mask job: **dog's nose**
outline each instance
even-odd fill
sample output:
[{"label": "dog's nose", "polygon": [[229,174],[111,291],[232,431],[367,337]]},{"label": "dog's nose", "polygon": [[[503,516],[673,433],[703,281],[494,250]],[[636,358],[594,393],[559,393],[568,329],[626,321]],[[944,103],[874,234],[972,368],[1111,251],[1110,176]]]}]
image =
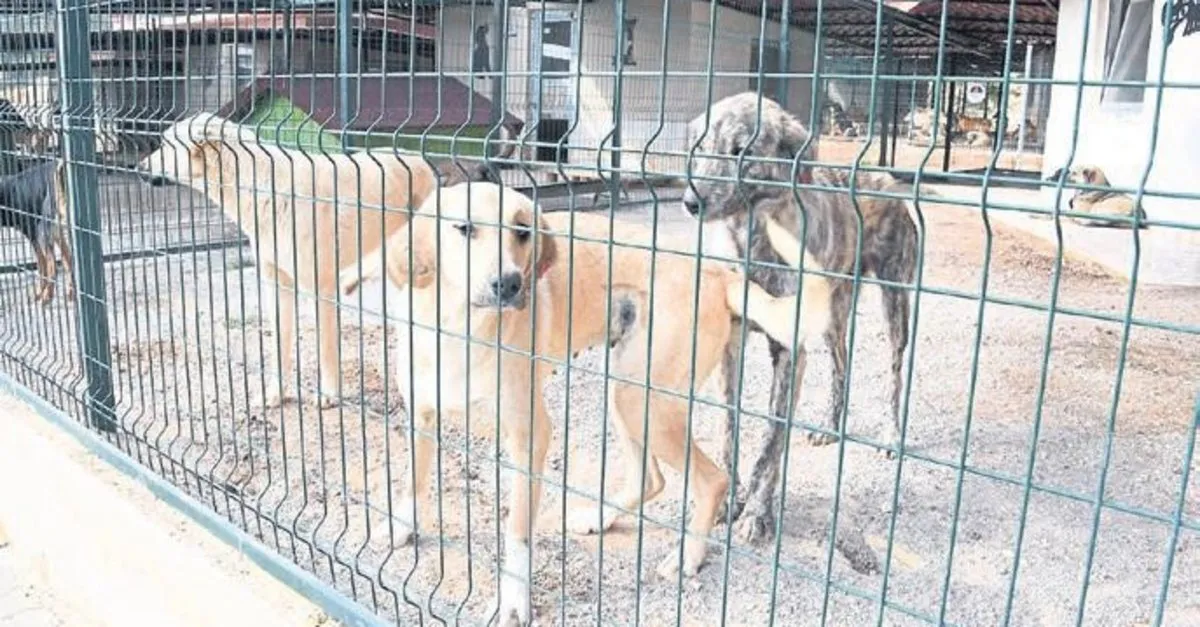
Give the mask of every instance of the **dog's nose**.
[{"label": "dog's nose", "polygon": [[689,187],[684,194],[682,200],[685,210],[691,215],[695,216],[699,214],[700,210],[700,204],[698,195]]},{"label": "dog's nose", "polygon": [[498,302],[505,304],[510,303],[513,299],[517,297],[521,290],[523,280],[522,275],[518,272],[509,272],[493,280],[491,286],[492,291]]}]

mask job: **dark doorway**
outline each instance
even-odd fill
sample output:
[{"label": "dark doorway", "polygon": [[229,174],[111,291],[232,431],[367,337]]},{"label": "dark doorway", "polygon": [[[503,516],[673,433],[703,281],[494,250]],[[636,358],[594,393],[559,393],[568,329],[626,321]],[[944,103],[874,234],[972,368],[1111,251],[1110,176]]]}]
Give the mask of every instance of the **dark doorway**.
[{"label": "dark doorway", "polygon": [[568,153],[565,142],[560,148],[557,144],[567,135],[570,128],[569,120],[544,118],[539,121],[537,132],[537,140],[539,144],[550,144],[548,145],[538,145],[536,159],[543,162],[567,163]]}]

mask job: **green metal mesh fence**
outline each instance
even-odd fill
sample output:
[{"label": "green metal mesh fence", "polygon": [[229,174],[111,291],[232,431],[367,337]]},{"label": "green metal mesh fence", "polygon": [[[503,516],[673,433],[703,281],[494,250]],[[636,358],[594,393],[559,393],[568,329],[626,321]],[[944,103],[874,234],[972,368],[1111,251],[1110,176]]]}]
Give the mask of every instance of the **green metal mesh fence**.
[{"label": "green metal mesh fence", "polygon": [[[40,397],[213,514],[220,530],[248,533],[285,580],[316,576],[312,596],[349,624],[486,624],[528,604],[541,624],[733,624],[1200,625],[1200,517],[1194,451],[1200,416],[1200,194],[1198,188],[1200,10],[1191,0],[631,1],[550,3],[177,0],[0,2],[0,236],[0,354],[6,387]],[[565,325],[531,327],[530,333],[570,338],[598,318],[605,341],[549,355],[472,333],[462,322],[421,324],[415,311],[451,311],[454,298],[367,281],[351,296],[336,275],[380,250],[390,266],[416,270],[421,237],[436,242],[438,276],[472,272],[484,248],[442,248],[448,233],[488,232],[488,200],[472,196],[462,217],[422,231],[413,211],[455,214],[441,199],[461,179],[497,181],[536,202],[535,217],[564,216],[555,263],[565,270]],[[718,368],[702,352],[712,341],[702,286],[712,275],[670,264],[702,255],[737,270],[801,310],[797,276],[766,243],[765,216],[788,226],[820,264],[802,271],[833,286],[833,322],[820,341],[785,346],[735,319]],[[717,473],[730,479],[698,573],[687,572],[686,533]],[[494,406],[500,373],[549,366],[555,371],[506,424]],[[410,538],[416,437],[436,440],[427,495],[416,494],[417,538]],[[523,534],[510,521],[536,477],[543,495]],[[624,516],[595,535],[579,533],[602,501]],[[550,422],[544,470],[535,462],[539,392]],[[812,134],[788,145],[773,102]],[[754,115],[737,120],[717,104],[748,91]],[[631,417],[613,402],[631,385],[648,388]],[[408,411],[415,395],[449,409],[429,421]],[[455,364],[489,352],[493,359],[428,376],[417,364]],[[71,258],[55,276],[56,232],[65,233]],[[209,128],[171,126],[202,113],[218,116]],[[683,407],[678,430],[667,429],[666,406]],[[579,275],[615,285],[600,298]],[[654,386],[673,373],[688,380],[681,388]],[[421,344],[431,329],[450,343]]]}]

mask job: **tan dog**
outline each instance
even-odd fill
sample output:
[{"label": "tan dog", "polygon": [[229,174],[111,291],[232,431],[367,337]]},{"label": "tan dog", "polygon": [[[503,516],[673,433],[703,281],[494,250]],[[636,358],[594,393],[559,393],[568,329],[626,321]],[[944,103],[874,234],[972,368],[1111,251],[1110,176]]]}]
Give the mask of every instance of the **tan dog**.
[{"label": "tan dog", "polygon": [[[1139,221],[1146,221],[1146,215],[1143,209],[1136,203],[1134,198],[1125,193],[1108,190],[1094,190],[1076,189],[1069,202],[1069,206],[1072,211],[1097,216],[1108,216],[1132,218],[1136,215]],[[1067,171],[1065,179],[1068,183],[1112,188],[1107,178],[1099,167],[1091,165],[1077,165]],[[1132,228],[1132,222],[1114,221],[1072,216],[1071,220],[1079,225],[1115,228]],[[1064,174],[1061,167],[1044,180],[1049,181],[1056,181]],[[1140,229],[1148,228],[1146,224],[1139,224]]]},{"label": "tan dog", "polygon": [[[658,495],[664,486],[659,460],[683,472],[690,454],[690,486],[696,506],[684,544],[683,573],[693,575],[704,561],[707,536],[730,484],[725,473],[686,437],[689,389],[701,386],[721,360],[741,309],[743,290],[749,290],[750,319],[780,333],[779,341],[791,341],[796,297],[775,299],[718,262],[705,262],[700,269],[699,295],[695,294],[695,257],[663,251],[694,252],[695,239],[659,237],[652,296],[649,251],[619,246],[652,243],[645,226],[615,223],[610,277],[608,244],[567,238],[573,216],[575,235],[601,241],[609,236],[609,218],[592,214],[538,216],[534,203],[521,193],[486,182],[446,187],[429,199],[409,225],[389,238],[387,245],[341,273],[343,290],[352,293],[362,281],[384,276],[389,308],[412,323],[413,353],[396,360],[400,384],[419,432],[408,434],[414,446],[412,480],[401,497],[399,517],[409,526],[400,538],[410,542],[417,527],[417,501],[426,496],[435,444],[432,434],[441,414],[498,415],[506,452],[520,470],[512,479],[500,600],[500,623],[529,623],[530,518],[538,512],[541,476],[552,429],[541,392],[554,368],[585,348],[614,346],[610,372],[620,380],[645,380],[650,313],[653,317],[649,434],[642,433],[645,387],[617,381],[609,390],[614,425],[623,442],[630,474],[641,467],[643,445],[651,449],[645,477],[622,487],[614,501],[626,511]],[[800,330],[805,338],[820,337],[828,321],[830,287],[825,279],[805,274]],[[589,533],[613,525],[620,511],[609,506],[575,513],[568,524],[574,532]],[[673,551],[658,570],[667,577],[680,570]],[[679,364],[690,362],[693,334],[696,338],[695,377]],[[799,242],[783,233],[792,242],[788,260],[801,257]],[[474,338],[467,356],[461,334]],[[530,350],[546,360],[529,362]],[[454,335],[438,335],[435,325]],[[610,297],[612,321],[606,324]],[[433,216],[440,207],[441,227]]]},{"label": "tan dog", "polygon": [[291,386],[298,377],[294,370],[296,313],[294,291],[317,297],[320,362],[320,406],[332,406],[340,394],[336,308],[338,270],[358,262],[360,241],[363,251],[375,250],[387,236],[408,222],[409,203],[417,207],[437,185],[433,170],[420,157],[395,155],[391,152],[342,154],[312,154],[259,143],[255,132],[218,116],[202,113],[183,119],[167,129],[160,148],[140,161],[137,169],[151,184],[180,183],[202,192],[247,234],[264,278],[274,281],[278,303],[277,317],[280,328],[279,376],[272,381],[265,403],[271,407],[291,398]]}]

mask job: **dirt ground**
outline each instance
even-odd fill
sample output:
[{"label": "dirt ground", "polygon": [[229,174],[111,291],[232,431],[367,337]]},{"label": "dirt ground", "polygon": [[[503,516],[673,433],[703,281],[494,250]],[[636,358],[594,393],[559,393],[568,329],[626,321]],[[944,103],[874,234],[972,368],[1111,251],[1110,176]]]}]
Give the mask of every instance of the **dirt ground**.
[{"label": "dirt ground", "polygon": [[[811,624],[862,625],[882,617],[889,626],[938,622],[967,625],[1059,625],[1075,621],[1090,561],[1084,620],[1089,626],[1150,623],[1163,585],[1167,589],[1166,625],[1200,621],[1200,601],[1186,591],[1200,587],[1200,478],[1183,468],[1200,370],[1200,289],[1139,287],[1132,312],[1138,321],[1188,325],[1194,333],[1134,327],[1125,340],[1122,324],[1074,316],[1079,309],[1121,318],[1128,298],[1127,286],[1089,265],[1064,261],[1052,327],[1047,312],[1002,302],[1047,303],[1053,294],[1054,250],[998,225],[989,232],[973,209],[924,204],[925,251],[904,459],[889,463],[863,443],[809,448],[801,432],[824,416],[830,380],[827,351],[811,353],[786,469],[782,534],[777,545],[741,546],[722,525],[713,531],[709,563],[693,581],[663,582],[653,572],[658,560],[678,547],[682,480],[670,471],[664,495],[647,507],[643,523],[628,518],[600,539],[563,533],[563,512],[629,475],[605,436],[602,375],[575,370],[557,375],[546,389],[556,427],[535,549],[535,607],[544,624],[714,624],[721,616],[730,624]],[[323,412],[309,401],[263,412],[263,350],[276,340],[254,269],[240,250],[167,256],[107,265],[114,376],[124,431],[117,443],[270,545],[397,624],[414,624],[420,607],[442,620],[475,623],[493,600],[503,499],[496,500],[497,452],[491,416],[471,416],[471,424],[443,424],[438,487],[422,537],[415,547],[393,546],[393,509],[408,465],[397,384],[384,381],[383,347],[404,337],[359,320],[349,304],[343,312],[343,374],[348,402]],[[80,385],[72,315],[60,300],[44,311],[28,302],[29,275],[2,276],[0,338],[8,372],[63,405]],[[886,419],[888,361],[877,289],[866,288],[855,321],[848,431],[860,439],[875,439]],[[836,511],[838,534],[861,533],[882,557],[893,542],[888,575],[856,573],[829,544],[828,526]],[[770,373],[764,341],[755,336],[748,344],[744,409],[765,414]],[[311,391],[317,381],[313,307],[301,301],[302,384]],[[698,445],[718,457],[724,412],[698,405],[693,424]],[[743,418],[741,466],[750,465],[765,431],[761,419]],[[595,350],[576,359],[576,367],[603,372],[603,354]],[[664,228],[688,228],[689,221],[674,207],[664,207]],[[1169,547],[1175,541],[1169,584],[1163,584]],[[1186,501],[1179,496],[1185,476],[1190,484]],[[985,274],[987,305],[979,309]]]}]

